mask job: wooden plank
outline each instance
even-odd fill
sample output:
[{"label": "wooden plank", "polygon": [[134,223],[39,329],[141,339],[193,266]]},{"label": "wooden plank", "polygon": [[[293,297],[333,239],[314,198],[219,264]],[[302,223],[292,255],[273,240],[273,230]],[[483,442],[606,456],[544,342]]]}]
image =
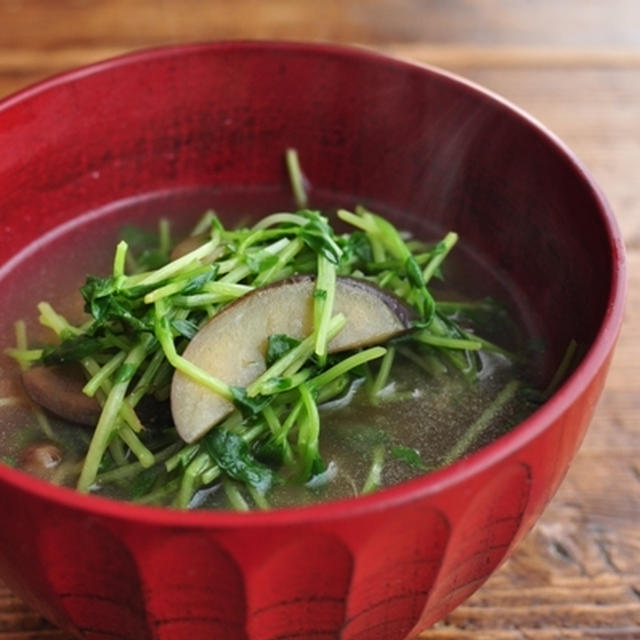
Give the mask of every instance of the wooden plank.
[{"label": "wooden plank", "polygon": [[637,535],[640,510],[640,476],[637,471],[637,452],[616,455],[614,466],[609,455],[583,451],[576,460],[556,498],[552,501],[541,520],[512,557],[476,594],[433,629],[421,636],[425,640],[443,640],[447,638],[481,638],[543,640],[550,638],[640,638],[640,540]]},{"label": "wooden plank", "polygon": [[70,636],[56,629],[13,594],[0,579],[0,640],[71,640]]},{"label": "wooden plank", "polygon": [[0,5],[1,47],[20,48],[35,38],[40,45],[50,49],[81,44],[98,44],[107,40],[129,48],[151,43],[238,38],[257,38],[356,42],[380,45],[397,42],[488,44],[593,47],[617,46],[633,49],[639,44],[640,8],[636,0],[583,0],[578,4],[573,0],[538,0],[531,2],[508,0],[360,0],[356,2],[300,0],[220,0],[213,2],[206,0],[94,0],[87,2],[72,0],[28,0],[1,0]]}]

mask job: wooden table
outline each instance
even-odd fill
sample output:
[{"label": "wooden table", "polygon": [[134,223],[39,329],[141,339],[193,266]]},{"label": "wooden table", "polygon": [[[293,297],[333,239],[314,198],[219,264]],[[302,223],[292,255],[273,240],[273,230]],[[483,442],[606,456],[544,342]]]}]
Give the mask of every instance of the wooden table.
[{"label": "wooden table", "polygon": [[[0,95],[6,95],[54,72],[143,46],[190,41],[237,38],[278,38],[358,43],[401,56],[447,68],[491,88],[532,113],[564,139],[590,168],[614,206],[628,250],[630,283],[626,320],[608,382],[587,438],[567,478],[537,526],[506,564],[469,600],[435,628],[422,636],[423,640],[463,640],[640,639],[640,333],[640,2],[633,0],[375,0],[363,1],[311,0],[0,0]],[[0,640],[71,640],[36,614],[0,583]]]}]

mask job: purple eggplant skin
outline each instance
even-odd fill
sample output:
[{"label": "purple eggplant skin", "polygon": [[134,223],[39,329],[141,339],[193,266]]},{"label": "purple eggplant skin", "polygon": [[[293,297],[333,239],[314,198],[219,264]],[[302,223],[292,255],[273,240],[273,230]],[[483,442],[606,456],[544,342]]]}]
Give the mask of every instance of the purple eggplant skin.
[{"label": "purple eggplant skin", "polygon": [[[341,276],[337,278],[337,280],[357,289],[363,290],[376,295],[380,301],[386,305],[394,314],[402,326],[407,330],[411,329],[415,321],[418,320],[418,313],[402,299],[390,292],[369,281],[353,277]],[[298,276],[301,277],[309,277],[307,276]]]}]

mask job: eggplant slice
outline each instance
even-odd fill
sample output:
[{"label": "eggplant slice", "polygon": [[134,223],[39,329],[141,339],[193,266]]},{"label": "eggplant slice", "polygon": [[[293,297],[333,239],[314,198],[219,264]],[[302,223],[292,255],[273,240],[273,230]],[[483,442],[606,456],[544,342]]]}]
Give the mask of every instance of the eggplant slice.
[{"label": "eggplant slice", "polygon": [[[208,322],[190,342],[183,354],[186,359],[231,386],[247,386],[266,370],[265,356],[269,337],[276,334],[285,334],[297,339],[303,339],[313,332],[313,304],[315,281],[314,276],[298,276],[254,290],[231,304]],[[342,314],[348,319],[343,329],[327,346],[330,353],[379,344],[409,329],[415,313],[403,301],[366,280],[338,276],[334,302],[333,315]],[[177,370],[173,378],[171,392],[171,409],[177,431],[186,442],[194,442],[235,409],[232,402],[206,388]]]}]

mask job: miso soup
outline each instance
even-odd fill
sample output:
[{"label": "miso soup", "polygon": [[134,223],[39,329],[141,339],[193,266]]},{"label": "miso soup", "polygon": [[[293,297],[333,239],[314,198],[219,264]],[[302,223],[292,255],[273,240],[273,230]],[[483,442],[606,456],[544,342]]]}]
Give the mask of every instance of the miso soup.
[{"label": "miso soup", "polygon": [[[265,509],[361,495],[439,469],[491,442],[531,413],[542,400],[547,368],[533,314],[517,290],[469,251],[453,231],[418,239],[365,207],[334,211],[302,210],[268,215],[237,227],[212,212],[197,220],[183,212],[158,223],[157,207],[130,203],[81,219],[27,249],[0,273],[0,291],[6,306],[0,324],[3,347],[0,368],[0,461],[56,483],[113,498],[184,508]],[[74,373],[71,393],[90,398],[88,418],[75,406],[59,408],[63,394],[55,384],[41,399],[29,378],[34,368]],[[237,220],[240,206],[223,201],[220,210]],[[213,418],[201,408],[211,397],[221,406]]]}]

